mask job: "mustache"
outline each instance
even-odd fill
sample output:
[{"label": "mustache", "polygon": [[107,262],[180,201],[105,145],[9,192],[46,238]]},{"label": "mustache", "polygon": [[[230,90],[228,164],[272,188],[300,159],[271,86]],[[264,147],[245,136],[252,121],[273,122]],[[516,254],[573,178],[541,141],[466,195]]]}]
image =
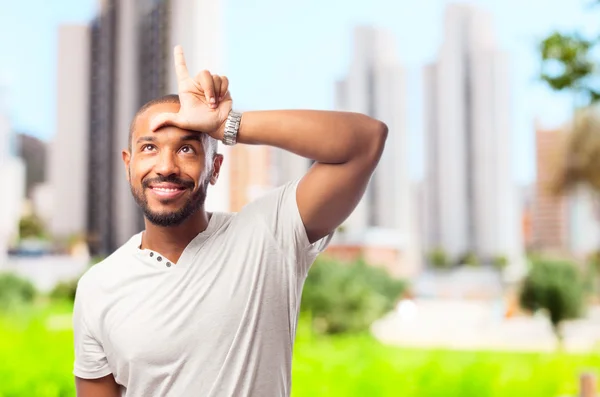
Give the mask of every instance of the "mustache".
[{"label": "mustache", "polygon": [[153,178],[146,179],[142,181],[142,186],[145,188],[149,188],[151,184],[164,183],[171,183],[176,184],[184,188],[192,189],[195,185],[194,182],[187,180],[183,180],[179,178],[174,175],[169,175],[171,176],[163,177],[161,176]]}]

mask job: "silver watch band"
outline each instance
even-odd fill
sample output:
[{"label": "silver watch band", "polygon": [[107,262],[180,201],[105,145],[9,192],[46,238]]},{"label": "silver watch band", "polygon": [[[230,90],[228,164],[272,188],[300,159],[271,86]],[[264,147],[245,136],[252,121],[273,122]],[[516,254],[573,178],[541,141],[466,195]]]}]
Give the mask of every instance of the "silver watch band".
[{"label": "silver watch band", "polygon": [[224,145],[231,146],[237,144],[237,137],[240,125],[242,113],[231,110],[226,120],[225,125],[224,133],[222,141]]}]

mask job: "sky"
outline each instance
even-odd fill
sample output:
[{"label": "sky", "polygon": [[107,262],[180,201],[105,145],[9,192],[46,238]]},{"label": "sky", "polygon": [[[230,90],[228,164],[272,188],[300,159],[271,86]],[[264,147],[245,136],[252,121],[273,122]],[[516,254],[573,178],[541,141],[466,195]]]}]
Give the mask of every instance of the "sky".
[{"label": "sky", "polygon": [[[406,124],[410,148],[409,168],[414,179],[423,175],[423,119],[421,77],[422,66],[434,60],[442,40],[442,19],[447,0],[302,0],[223,0],[223,29],[226,59],[224,70],[218,72],[228,75],[236,106],[241,109],[266,109],[299,108],[333,109],[334,81],[344,77],[350,63],[353,26],[367,24],[391,31],[396,39],[397,59],[405,69],[408,83],[406,89],[408,107]],[[600,8],[591,13],[588,0],[469,0],[492,12],[499,48],[508,52],[511,58],[511,129],[509,133],[513,142],[514,174],[518,183],[528,183],[535,177],[533,133],[536,119],[547,127],[558,126],[568,119],[571,107],[569,97],[550,92],[536,78],[539,67],[536,46],[540,39],[555,29],[568,30],[578,29],[588,34],[599,33]],[[55,132],[57,41],[57,29],[60,23],[87,23],[95,14],[97,0],[62,0],[54,2],[47,0],[0,0],[1,9],[0,22],[0,83],[14,128],[18,131],[27,132],[49,141]]]}]

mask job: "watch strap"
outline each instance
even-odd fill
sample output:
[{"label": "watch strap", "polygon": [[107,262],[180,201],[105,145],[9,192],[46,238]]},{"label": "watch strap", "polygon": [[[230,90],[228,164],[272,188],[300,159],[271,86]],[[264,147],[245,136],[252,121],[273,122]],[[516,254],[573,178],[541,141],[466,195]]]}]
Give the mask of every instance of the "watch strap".
[{"label": "watch strap", "polygon": [[241,121],[242,113],[231,110],[225,122],[225,125],[223,139],[222,141],[224,145],[231,146],[235,145],[237,142],[237,137]]}]

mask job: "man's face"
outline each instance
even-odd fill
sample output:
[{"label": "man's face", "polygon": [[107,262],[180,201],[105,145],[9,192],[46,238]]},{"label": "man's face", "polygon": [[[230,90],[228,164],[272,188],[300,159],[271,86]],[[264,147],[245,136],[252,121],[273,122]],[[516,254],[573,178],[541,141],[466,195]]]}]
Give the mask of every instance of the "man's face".
[{"label": "man's face", "polygon": [[157,226],[176,226],[181,224],[189,217],[203,207],[209,183],[215,184],[222,159],[222,156],[209,153],[207,158],[200,134],[170,126],[164,127],[153,133],[148,124],[154,115],[164,112],[178,112],[179,104],[166,103],[153,106],[137,117],[132,136],[131,151],[124,151],[123,155],[133,196],[149,221]]}]

